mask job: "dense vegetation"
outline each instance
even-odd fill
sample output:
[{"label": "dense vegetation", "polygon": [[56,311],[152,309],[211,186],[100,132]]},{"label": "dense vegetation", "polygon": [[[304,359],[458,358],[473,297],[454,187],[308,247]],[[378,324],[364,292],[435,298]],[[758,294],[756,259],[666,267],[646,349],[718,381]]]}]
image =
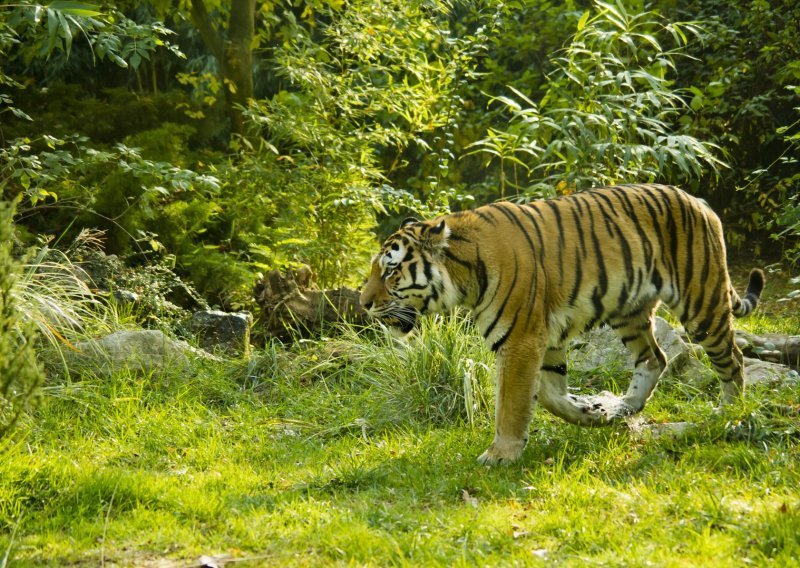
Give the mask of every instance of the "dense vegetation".
[{"label": "dense vegetation", "polygon": [[[528,200],[575,192],[598,184],[654,181],[679,185],[708,201],[723,219],[732,256],[758,257],[787,288],[769,291],[768,317],[750,325],[797,335],[796,300],[783,302],[800,258],[800,3],[793,1],[484,0],[216,0],[92,2],[17,0],[0,5],[0,562],[144,564],[221,552],[283,563],[405,564],[607,563],[647,557],[657,564],[737,565],[747,561],[788,565],[800,557],[796,414],[776,414],[761,404],[766,397],[796,410],[796,385],[758,387],[726,415],[711,412],[712,389],[666,384],[650,414],[656,420],[691,420],[708,425],[698,436],[645,442],[626,430],[585,431],[539,416],[521,467],[495,471],[475,468],[474,457],[485,442],[492,406],[489,353],[456,321],[431,322],[411,349],[402,349],[369,331],[290,346],[271,342],[243,361],[199,362],[173,373],[102,373],[68,364],[77,342],[126,327],[156,327],[172,332],[181,309],[168,298],[177,285],[197,305],[253,310],[252,286],[261,272],[310,264],[321,287],[360,284],[377,242],[407,216],[425,217],[499,199]],[[143,290],[148,294],[134,309],[97,292],[73,263],[90,263],[102,256],[116,271],[101,287]],[[608,372],[599,378],[577,377],[600,389],[618,387]]]},{"label": "dense vegetation", "polygon": [[797,202],[798,86],[800,62],[797,33],[800,11],[795,2],[659,2],[644,9],[639,3],[565,2],[355,2],[217,3],[141,2],[94,7],[56,1],[46,7],[23,1],[0,9],[3,109],[0,182],[5,199],[21,198],[17,222],[31,234],[48,234],[66,243],[85,226],[104,229],[107,251],[129,256],[132,262],[171,262],[216,304],[244,303],[256,272],[297,263],[311,264],[323,285],[359,281],[376,226],[390,228],[394,212],[425,214],[501,198],[531,199],[611,182],[659,181],[680,184],[709,201],[726,219],[732,244],[758,250],[775,234],[786,257],[795,260],[800,206]]}]

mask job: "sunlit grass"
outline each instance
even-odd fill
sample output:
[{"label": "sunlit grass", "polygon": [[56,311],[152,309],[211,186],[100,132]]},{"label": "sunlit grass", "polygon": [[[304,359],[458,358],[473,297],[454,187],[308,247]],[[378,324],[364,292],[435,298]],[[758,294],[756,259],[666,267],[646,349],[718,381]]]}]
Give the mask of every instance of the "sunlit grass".
[{"label": "sunlit grass", "polygon": [[[373,331],[350,330],[342,337],[286,348],[273,343],[246,361],[197,363],[189,372],[117,373],[109,377],[85,373],[66,383],[49,384],[42,405],[0,449],[0,561],[7,552],[9,565],[188,565],[204,554],[251,560],[243,565],[442,565],[692,566],[795,565],[800,555],[796,536],[800,530],[800,422],[796,383],[756,385],[736,406],[717,412],[718,384],[688,384],[672,378],[663,381],[641,417],[647,422],[694,422],[697,427],[682,436],[649,437],[620,425],[592,430],[569,425],[539,410],[533,420],[530,443],[519,464],[488,469],[475,462],[493,436],[491,356],[460,319],[427,321],[420,335],[401,345]],[[628,377],[602,376],[591,384],[621,388]],[[592,379],[573,372],[572,381]]]}]

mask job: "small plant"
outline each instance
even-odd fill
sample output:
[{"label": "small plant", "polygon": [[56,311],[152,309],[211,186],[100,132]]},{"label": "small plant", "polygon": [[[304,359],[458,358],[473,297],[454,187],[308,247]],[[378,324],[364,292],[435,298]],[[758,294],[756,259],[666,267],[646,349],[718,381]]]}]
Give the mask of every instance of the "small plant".
[{"label": "small plant", "polygon": [[12,242],[14,205],[0,200],[0,439],[8,434],[31,403],[37,390],[43,379],[43,372],[36,358],[33,346],[35,335],[34,327],[25,319],[16,296],[22,267],[12,256]]}]

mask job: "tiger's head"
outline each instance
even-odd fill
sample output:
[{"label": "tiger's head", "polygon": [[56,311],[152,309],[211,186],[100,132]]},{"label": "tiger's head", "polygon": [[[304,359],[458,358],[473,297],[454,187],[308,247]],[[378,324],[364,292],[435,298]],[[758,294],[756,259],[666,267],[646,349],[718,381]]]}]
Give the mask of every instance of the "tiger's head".
[{"label": "tiger's head", "polygon": [[450,286],[448,275],[442,264],[442,258],[450,231],[444,219],[430,222],[422,222],[411,218],[403,221],[400,228],[385,241],[379,253],[373,257],[370,274],[361,294],[360,302],[370,316],[378,318],[393,330],[406,334],[415,327],[419,315],[440,310],[446,302],[445,297]]}]

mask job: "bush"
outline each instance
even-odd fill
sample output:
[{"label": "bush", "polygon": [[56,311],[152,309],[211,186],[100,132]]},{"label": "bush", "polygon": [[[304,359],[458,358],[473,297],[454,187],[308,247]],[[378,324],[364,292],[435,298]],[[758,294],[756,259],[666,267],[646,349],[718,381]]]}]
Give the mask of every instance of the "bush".
[{"label": "bush", "polygon": [[687,109],[682,93],[674,89],[670,75],[676,70],[676,62],[684,53],[690,36],[699,33],[693,24],[668,22],[652,11],[630,13],[620,2],[606,3],[595,1],[593,10],[584,13],[571,40],[561,56],[551,59],[554,70],[548,77],[546,91],[537,104],[518,89],[512,88],[515,97],[497,97],[510,119],[510,124],[489,130],[487,136],[473,144],[473,153],[483,153],[489,162],[499,160],[499,185],[501,198],[511,189],[524,196],[553,195],[556,191],[567,193],[593,186],[617,183],[667,180],[671,183],[702,175],[707,168],[715,169],[719,163],[714,145],[703,142],[681,131],[678,120]]},{"label": "bush", "polygon": [[782,215],[785,199],[800,189],[797,177],[796,148],[791,138],[797,131],[798,82],[800,78],[800,3],[790,0],[767,1],[763,0],[718,0],[666,1],[658,3],[703,21],[705,30],[703,43],[689,46],[691,58],[683,60],[677,86],[691,90],[689,99],[693,114],[684,116],[686,128],[692,135],[714,143],[725,149],[725,160],[731,167],[719,171],[719,177],[705,176],[689,188],[704,198],[726,218],[726,233],[732,245],[744,244],[758,248],[758,241],[768,235],[765,230],[773,218]]},{"label": "bush", "polygon": [[38,387],[43,379],[43,372],[36,358],[33,345],[35,335],[31,324],[23,319],[17,305],[17,284],[21,270],[20,264],[12,256],[14,205],[0,200],[0,438],[7,435],[34,399]]},{"label": "bush", "polygon": [[357,352],[356,363],[347,369],[353,381],[371,388],[376,400],[369,421],[376,424],[412,419],[435,424],[448,424],[461,421],[471,425],[493,414],[493,379],[490,365],[492,358],[488,349],[467,319],[457,316],[421,318],[419,331],[405,341],[398,341],[386,335],[383,341],[376,342],[370,338],[351,336],[350,343]]}]

